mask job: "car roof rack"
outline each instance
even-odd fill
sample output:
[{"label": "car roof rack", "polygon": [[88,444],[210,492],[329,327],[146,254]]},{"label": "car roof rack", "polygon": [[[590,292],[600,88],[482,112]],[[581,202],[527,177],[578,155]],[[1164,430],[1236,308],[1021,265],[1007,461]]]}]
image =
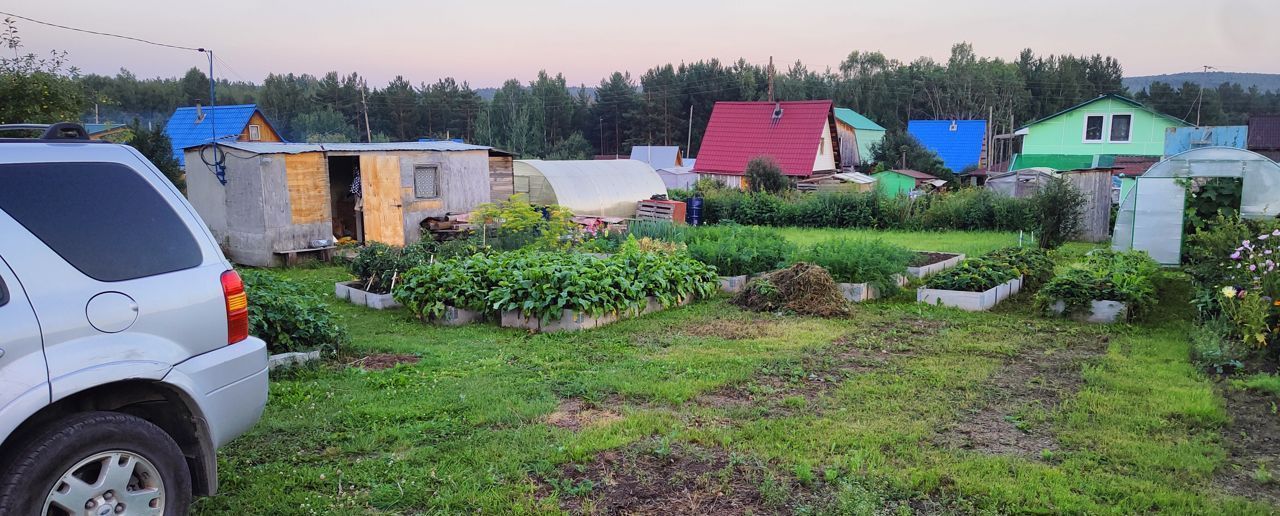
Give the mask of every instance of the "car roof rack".
[{"label": "car roof rack", "polygon": [[0,132],[25,131],[42,131],[41,136],[36,139],[24,138],[2,138],[1,141],[56,141],[87,142],[91,141],[87,132],[81,124],[64,122],[52,124],[0,124]]}]

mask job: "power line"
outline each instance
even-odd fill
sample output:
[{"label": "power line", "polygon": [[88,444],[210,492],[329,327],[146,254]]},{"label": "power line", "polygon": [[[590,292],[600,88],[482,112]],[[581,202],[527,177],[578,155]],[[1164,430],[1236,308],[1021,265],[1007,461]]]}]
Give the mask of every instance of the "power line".
[{"label": "power line", "polygon": [[44,21],[8,12],[0,11],[0,14],[28,21],[33,23],[78,32],[102,36],[118,38],[152,45],[162,47],[200,52],[205,52],[205,49],[157,42],[148,40],[141,38],[91,30],[78,28]]}]

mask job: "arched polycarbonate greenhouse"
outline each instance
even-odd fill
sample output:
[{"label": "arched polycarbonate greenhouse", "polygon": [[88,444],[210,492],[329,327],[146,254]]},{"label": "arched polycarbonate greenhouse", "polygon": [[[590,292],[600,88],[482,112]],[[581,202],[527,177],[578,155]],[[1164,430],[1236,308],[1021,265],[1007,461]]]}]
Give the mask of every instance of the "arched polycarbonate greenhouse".
[{"label": "arched polycarbonate greenhouse", "polygon": [[576,215],[630,218],[635,216],[638,202],[667,192],[665,184],[651,166],[641,161],[625,160],[577,160],[567,161],[517,160],[514,164],[515,194],[527,194],[530,203],[542,205],[557,204],[568,208]]},{"label": "arched polycarbonate greenhouse", "polygon": [[1241,217],[1254,219],[1275,218],[1280,214],[1280,165],[1265,156],[1242,149],[1226,147],[1205,147],[1176,154],[1158,163],[1136,179],[1136,184],[1121,202],[1115,225],[1112,248],[1118,250],[1134,249],[1147,251],[1158,263],[1176,266],[1180,261],[1186,192],[1190,180],[1197,178],[1240,178],[1242,183]]}]

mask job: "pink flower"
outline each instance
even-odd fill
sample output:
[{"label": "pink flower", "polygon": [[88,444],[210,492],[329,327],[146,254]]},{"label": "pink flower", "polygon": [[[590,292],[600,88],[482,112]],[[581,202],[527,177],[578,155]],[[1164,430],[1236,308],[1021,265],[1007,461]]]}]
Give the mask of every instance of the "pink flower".
[{"label": "pink flower", "polygon": [[1274,236],[1280,236],[1280,229],[1277,229],[1272,232],[1273,237]]},{"label": "pink flower", "polygon": [[1237,298],[1240,299],[1244,299],[1246,296],[1246,291],[1244,290],[1240,290],[1237,294]]},{"label": "pink flower", "polygon": [[1242,257],[1240,251],[1236,251],[1229,257],[1233,260],[1238,260]]},{"label": "pink flower", "polygon": [[1258,266],[1250,264],[1248,269],[1251,271],[1256,271],[1257,269],[1257,267]]},{"label": "pink flower", "polygon": [[1262,234],[1264,235],[1259,235],[1257,238],[1260,240],[1265,240],[1271,235],[1267,234]]}]

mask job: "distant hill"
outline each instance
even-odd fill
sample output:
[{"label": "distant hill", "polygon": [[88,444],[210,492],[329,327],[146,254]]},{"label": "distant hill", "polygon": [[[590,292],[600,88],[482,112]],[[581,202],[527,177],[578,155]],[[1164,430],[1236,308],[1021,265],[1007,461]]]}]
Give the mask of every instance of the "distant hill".
[{"label": "distant hill", "polygon": [[1185,81],[1209,87],[1215,87],[1223,83],[1239,83],[1246,89],[1255,85],[1262,91],[1273,90],[1280,91],[1280,74],[1223,72],[1186,72],[1182,73],[1129,77],[1123,78],[1123,83],[1131,93],[1135,93],[1146,88],[1153,82],[1163,82],[1179,88]]}]

